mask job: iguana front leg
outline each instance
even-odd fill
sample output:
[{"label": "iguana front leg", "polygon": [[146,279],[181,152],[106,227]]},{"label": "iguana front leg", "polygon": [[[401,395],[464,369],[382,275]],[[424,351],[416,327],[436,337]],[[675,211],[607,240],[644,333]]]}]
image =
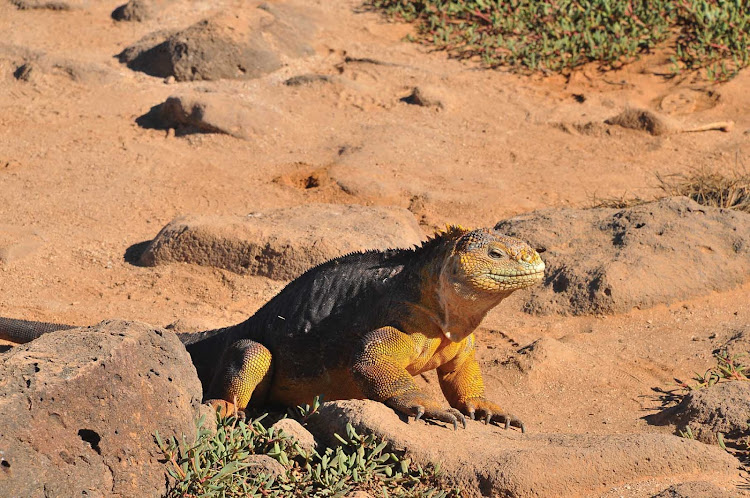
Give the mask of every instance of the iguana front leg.
[{"label": "iguana front leg", "polygon": [[252,399],[257,404],[264,404],[270,385],[272,370],[272,356],[269,350],[260,343],[250,340],[239,340],[229,346],[218,363],[215,376],[206,395],[206,402],[216,409],[225,414],[237,412],[244,416],[244,411]]},{"label": "iguana front leg", "polygon": [[460,420],[465,429],[466,423],[464,415],[454,408],[444,408],[441,404],[419,389],[406,368],[418,354],[413,340],[406,334],[393,327],[383,327],[370,332],[363,340],[363,347],[356,355],[353,366],[354,377],[364,395],[368,398],[381,402],[402,413],[417,418],[433,419],[453,424],[455,430]]},{"label": "iguana front leg", "polygon": [[485,398],[485,389],[478,362],[475,357],[474,338],[473,334],[465,339],[465,347],[450,361],[437,368],[439,382],[444,395],[451,406],[468,415],[473,420],[477,416],[485,421],[485,423],[494,422],[504,423],[506,429],[512,426],[520,428],[525,433],[525,427],[522,421],[511,414],[505,412],[496,404]]}]

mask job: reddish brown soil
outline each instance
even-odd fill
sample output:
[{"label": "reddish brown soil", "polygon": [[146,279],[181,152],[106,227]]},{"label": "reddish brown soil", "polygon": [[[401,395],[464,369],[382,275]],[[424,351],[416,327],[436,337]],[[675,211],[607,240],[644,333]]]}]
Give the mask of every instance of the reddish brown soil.
[{"label": "reddish brown soil", "polygon": [[[132,265],[123,257],[130,246],[151,239],[170,220],[179,214],[243,215],[259,210],[317,202],[409,206],[427,232],[448,222],[487,227],[506,217],[539,208],[590,205],[594,197],[633,195],[650,198],[660,194],[655,176],[703,167],[726,168],[743,167],[750,147],[750,72],[718,86],[689,74],[665,79],[666,57],[657,53],[618,71],[602,73],[592,66],[566,77],[528,77],[485,70],[401,40],[411,29],[361,9],[361,1],[305,2],[316,10],[315,56],[288,61],[282,69],[256,80],[172,83],[128,69],[113,56],[157,28],[183,28],[215,10],[249,8],[243,2],[174,2],[153,21],[120,24],[109,18],[118,1],[90,2],[69,11],[19,10],[9,2],[0,3],[0,79],[0,223],[15,230],[38,232],[41,243],[27,254],[0,264],[0,316],[88,325],[113,316],[164,325],[180,320],[194,330],[242,321],[283,286],[284,282],[185,264],[149,268]],[[750,282],[733,290],[611,316],[533,316],[520,311],[526,293],[519,292],[489,315],[480,332],[480,353],[490,395],[523,419],[531,431],[580,433],[669,432],[669,428],[648,425],[642,418],[662,406],[654,388],[669,388],[714,364],[712,351],[750,322]],[[137,126],[135,120],[174,93],[203,91],[221,92],[281,113],[281,125],[245,140],[222,134],[185,135]],[[737,123],[733,131],[659,135],[596,124],[579,132],[575,124],[600,123],[631,105],[662,113],[683,126],[730,119]],[[400,101],[416,87],[425,87],[442,102],[443,108],[413,105]],[[42,54],[26,80],[16,78],[19,47]],[[312,73],[330,75],[333,80],[295,87],[282,84],[288,77]],[[506,361],[517,349],[541,341],[517,361]]]}]

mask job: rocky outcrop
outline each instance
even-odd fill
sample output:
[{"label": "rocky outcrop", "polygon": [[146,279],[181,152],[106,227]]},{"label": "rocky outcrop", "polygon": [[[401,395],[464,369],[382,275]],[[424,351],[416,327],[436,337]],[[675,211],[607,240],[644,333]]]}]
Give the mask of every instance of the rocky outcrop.
[{"label": "rocky outcrop", "polygon": [[608,314],[628,311],[634,308],[644,308],[729,289],[747,281],[750,276],[750,213],[702,206],[684,197],[672,197],[623,209],[598,208],[592,209],[545,209],[498,222],[495,228],[507,234],[521,238],[540,250],[547,266],[543,285],[533,289],[525,307],[529,311],[541,314]]},{"label": "rocky outcrop", "polygon": [[50,333],[24,346],[20,346],[0,356],[0,494],[4,496],[162,496],[166,489],[165,466],[160,461],[163,457],[154,439],[156,430],[164,437],[195,434],[194,420],[200,405],[200,384],[189,356],[175,335],[139,322],[109,321],[93,327]]},{"label": "rocky outcrop", "polygon": [[348,205],[309,204],[295,207],[251,214],[245,217],[231,216],[185,216],[177,218],[164,227],[141,256],[140,263],[151,266],[175,262],[184,262],[221,268],[242,274],[260,275],[280,280],[295,278],[311,267],[333,258],[353,251],[413,246],[420,243],[421,231],[412,214],[407,209]]},{"label": "rocky outcrop", "polygon": [[372,401],[336,401],[322,404],[318,415],[310,418],[308,427],[321,444],[332,445],[338,444],[332,433],[345,434],[346,423],[350,423],[359,433],[372,433],[389,441],[392,449],[404,451],[418,463],[440,462],[444,473],[469,496],[537,497],[542,496],[599,496],[614,488],[636,484],[642,488],[649,487],[658,491],[677,481],[700,480],[722,482],[727,486],[733,486],[737,478],[737,461],[721,449],[678,437],[660,434],[624,434],[614,435],[522,433],[469,420],[467,429],[452,430],[438,424],[420,421],[406,424],[398,414],[383,404]]},{"label": "rocky outcrop", "polygon": [[233,79],[253,79],[281,68],[285,60],[311,55],[315,52],[310,44],[315,30],[315,24],[309,12],[289,6],[265,3],[256,8],[240,9],[205,19],[183,30],[172,32],[154,32],[122,51],[117,57],[131,69],[159,77],[173,77],[178,81]]}]

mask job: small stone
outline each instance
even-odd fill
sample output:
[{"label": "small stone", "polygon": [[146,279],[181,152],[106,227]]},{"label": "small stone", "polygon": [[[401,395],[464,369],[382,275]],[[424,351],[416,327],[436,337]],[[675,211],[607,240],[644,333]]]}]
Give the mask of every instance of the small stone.
[{"label": "small stone", "polygon": [[275,423],[272,427],[278,430],[282,430],[286,434],[294,438],[305,452],[309,454],[316,448],[316,442],[312,434],[294,419],[286,418]]},{"label": "small stone", "polygon": [[16,69],[13,74],[16,79],[22,81],[28,82],[30,79],[34,70],[34,65],[28,62],[23,64]]},{"label": "small stone", "polygon": [[444,107],[443,98],[439,95],[437,91],[429,87],[415,87],[408,96],[404,97],[400,100],[408,104],[426,107],[433,107],[442,109]]},{"label": "small stone", "polygon": [[153,8],[151,4],[148,0],[131,0],[126,3],[118,7],[112,12],[111,17],[117,21],[129,21],[142,22],[150,19],[153,15]]},{"label": "small stone", "polygon": [[244,462],[249,464],[248,466],[254,475],[262,474],[266,476],[278,476],[286,474],[286,468],[280,463],[278,461],[267,455],[259,454],[261,455],[250,455],[245,458]]},{"label": "small stone", "polygon": [[285,86],[300,86],[309,85],[313,83],[322,82],[326,83],[331,81],[331,77],[327,75],[319,74],[305,74],[301,75],[295,76],[284,81]]}]

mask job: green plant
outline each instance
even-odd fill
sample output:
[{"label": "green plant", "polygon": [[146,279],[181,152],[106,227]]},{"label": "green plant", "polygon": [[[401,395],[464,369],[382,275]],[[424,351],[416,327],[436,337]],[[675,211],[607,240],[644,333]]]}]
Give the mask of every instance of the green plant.
[{"label": "green plant", "polygon": [[745,365],[741,361],[746,355],[742,354],[734,355],[730,355],[725,349],[714,354],[717,361],[717,365],[710,368],[702,375],[697,373],[693,379],[697,383],[692,385],[685,385],[689,390],[693,390],[702,388],[709,387],[723,380],[730,380],[745,381],[750,380],[748,374],[750,371],[750,366]]},{"label": "green plant", "polygon": [[[217,414],[217,429],[215,433],[203,427],[203,417],[197,423],[197,436],[191,443],[183,436],[181,441],[172,438],[164,442],[157,432],[156,441],[164,455],[170,480],[169,496],[265,497],[269,496],[314,497],[340,497],[354,490],[366,490],[386,496],[444,498],[450,496],[461,496],[457,490],[446,491],[436,488],[439,471],[437,464],[424,468],[394,453],[385,452],[386,444],[372,435],[360,435],[348,424],[346,437],[336,436],[342,445],[335,448],[328,448],[321,454],[316,451],[307,454],[295,440],[280,431],[264,427],[261,422],[265,415],[247,423],[235,416],[224,417]],[[258,473],[252,469],[252,455],[267,455],[279,462],[285,470],[277,476]]]},{"label": "green plant", "polygon": [[687,439],[693,440],[696,438],[695,437],[690,427],[691,426],[687,426],[685,430],[685,431],[680,430],[678,431],[680,436]]},{"label": "green plant", "polygon": [[370,0],[371,5],[398,19],[417,23],[417,40],[447,51],[456,57],[477,59],[489,67],[504,66],[523,71],[564,71],[589,62],[598,62],[603,69],[619,67],[668,39],[675,39],[672,61],[673,70],[705,68],[709,78],[719,80],[729,79],[748,63],[748,28],[750,13],[742,0],[439,0]]},{"label": "green plant", "polygon": [[723,80],[732,78],[742,68],[748,65],[750,58],[748,51],[748,42],[750,38],[750,13],[746,0],[682,0],[674,11],[675,23],[679,29],[676,44],[676,54],[673,58],[673,62],[679,68],[695,69],[706,68],[708,79]]},{"label": "green plant", "polygon": [[307,404],[299,405],[294,409],[289,408],[287,412],[290,417],[297,419],[300,423],[305,424],[311,416],[317,414],[321,404],[322,404],[322,400],[321,396],[315,396],[313,400],[312,405]]}]

